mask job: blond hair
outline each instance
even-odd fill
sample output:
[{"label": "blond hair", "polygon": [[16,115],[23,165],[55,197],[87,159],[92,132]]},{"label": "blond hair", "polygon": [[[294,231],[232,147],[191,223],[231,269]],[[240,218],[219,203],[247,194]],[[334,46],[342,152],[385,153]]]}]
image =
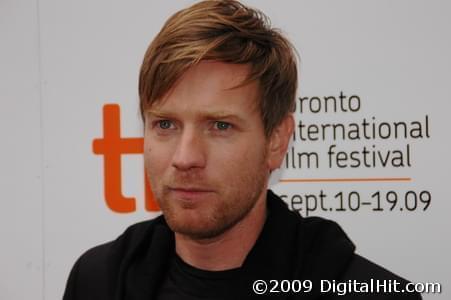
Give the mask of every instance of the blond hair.
[{"label": "blond hair", "polygon": [[286,115],[294,110],[297,85],[297,68],[295,50],[287,39],[277,30],[270,27],[269,20],[262,12],[248,7],[237,1],[229,0],[209,0],[200,2],[178,12],[168,19],[145,53],[144,60],[140,71],[139,82],[140,108],[142,113],[159,100],[168,92],[187,69],[203,60],[212,60],[236,64],[249,64],[251,68],[250,74],[243,84],[256,79],[259,83],[260,98],[258,103],[266,135],[271,134],[273,130],[283,119]]}]

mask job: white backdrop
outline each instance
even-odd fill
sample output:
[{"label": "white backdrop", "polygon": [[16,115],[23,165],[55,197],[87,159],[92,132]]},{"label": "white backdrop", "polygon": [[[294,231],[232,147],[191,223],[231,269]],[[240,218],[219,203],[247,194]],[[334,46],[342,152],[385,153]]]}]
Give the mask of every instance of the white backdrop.
[{"label": "white backdrop", "polygon": [[[301,56],[300,96],[296,116],[303,126],[293,145],[294,158],[310,153],[317,157],[308,169],[306,160],[292,161],[272,179],[274,190],[283,195],[290,206],[304,214],[318,215],[337,220],[356,244],[358,252],[410,280],[420,282],[441,282],[443,291],[441,295],[424,295],[425,299],[450,298],[451,252],[448,188],[451,164],[448,116],[450,108],[451,79],[451,4],[446,1],[357,1],[266,1],[248,0],[248,4],[259,8],[269,15],[274,25],[282,29],[294,43]],[[60,299],[70,269],[78,256],[92,246],[113,239],[131,223],[153,217],[158,213],[146,210],[142,161],[140,153],[121,155],[121,187],[105,198],[104,179],[104,156],[94,153],[93,140],[103,138],[103,107],[108,104],[119,105],[120,117],[107,122],[110,126],[119,123],[122,138],[137,138],[131,141],[139,153],[142,130],[138,112],[137,77],[142,57],[149,43],[168,16],[193,1],[27,1],[1,0],[0,5],[0,132],[2,137],[0,179],[1,190],[0,231],[2,238],[0,261],[0,300]],[[409,136],[367,138],[334,140],[328,128],[324,138],[314,130],[328,124],[361,124],[364,119],[381,128],[382,135],[387,134],[388,124],[403,122],[418,129]],[[339,101],[342,92],[356,112],[340,106],[333,112],[324,110],[325,97],[333,96]],[[112,198],[122,196],[136,199],[127,201],[137,206],[129,213],[117,212],[120,202]],[[362,148],[375,152],[376,165],[368,167],[364,165]],[[343,160],[357,150],[353,157],[361,159],[359,167],[352,167],[356,160]],[[334,144],[334,154],[328,154],[329,147]],[[381,161],[388,157],[387,166],[381,166]]]}]

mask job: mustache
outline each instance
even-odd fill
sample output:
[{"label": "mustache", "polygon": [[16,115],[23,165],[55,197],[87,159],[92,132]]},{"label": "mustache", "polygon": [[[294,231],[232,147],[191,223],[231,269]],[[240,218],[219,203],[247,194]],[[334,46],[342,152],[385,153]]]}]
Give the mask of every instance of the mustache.
[{"label": "mustache", "polygon": [[214,189],[214,184],[207,179],[205,175],[199,172],[195,171],[182,171],[184,172],[177,171],[169,176],[165,182],[164,186],[166,190],[173,189],[187,189],[206,190],[210,190]]}]

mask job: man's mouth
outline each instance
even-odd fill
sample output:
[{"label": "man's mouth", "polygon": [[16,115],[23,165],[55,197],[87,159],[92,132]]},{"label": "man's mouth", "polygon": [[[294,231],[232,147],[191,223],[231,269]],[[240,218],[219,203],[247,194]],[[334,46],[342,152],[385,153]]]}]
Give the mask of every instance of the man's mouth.
[{"label": "man's mouth", "polygon": [[170,187],[168,188],[169,192],[173,194],[178,198],[187,201],[193,201],[199,199],[200,199],[208,194],[213,193],[215,192],[211,189],[209,189],[201,187],[180,187],[176,186],[178,187]]}]

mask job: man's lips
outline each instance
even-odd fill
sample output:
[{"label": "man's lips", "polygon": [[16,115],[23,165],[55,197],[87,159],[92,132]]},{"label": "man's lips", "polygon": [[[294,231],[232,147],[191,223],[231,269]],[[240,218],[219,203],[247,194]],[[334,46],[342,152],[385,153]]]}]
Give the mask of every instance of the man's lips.
[{"label": "man's lips", "polygon": [[209,193],[215,192],[211,189],[202,188],[196,187],[169,187],[169,191],[181,198],[189,200],[193,200],[197,198],[201,197]]}]

